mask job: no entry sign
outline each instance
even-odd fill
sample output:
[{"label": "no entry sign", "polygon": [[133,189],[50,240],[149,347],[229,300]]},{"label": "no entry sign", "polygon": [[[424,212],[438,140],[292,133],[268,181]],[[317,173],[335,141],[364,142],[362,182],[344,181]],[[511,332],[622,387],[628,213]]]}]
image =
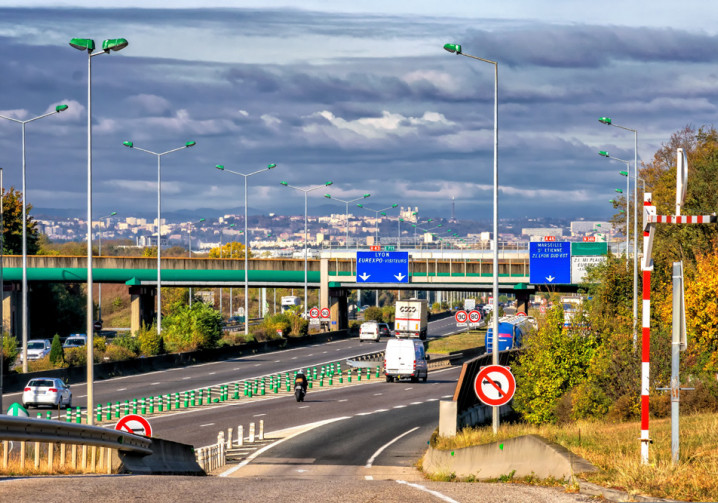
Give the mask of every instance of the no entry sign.
[{"label": "no entry sign", "polygon": [[129,414],[121,418],[115,426],[115,430],[123,431],[137,435],[142,435],[148,437],[152,437],[152,430],[148,421],[142,416],[135,414]]},{"label": "no entry sign", "polygon": [[497,365],[491,365],[482,368],[477,374],[474,384],[474,389],[476,394],[480,401],[489,406],[500,406],[509,402],[512,398],[515,392],[516,384],[515,379],[509,368]]}]

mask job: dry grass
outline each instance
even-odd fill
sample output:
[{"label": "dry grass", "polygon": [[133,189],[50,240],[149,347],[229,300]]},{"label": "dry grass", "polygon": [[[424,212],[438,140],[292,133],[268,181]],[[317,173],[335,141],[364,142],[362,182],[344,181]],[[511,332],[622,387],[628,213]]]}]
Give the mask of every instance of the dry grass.
[{"label": "dry grass", "polygon": [[430,341],[426,353],[447,354],[456,351],[461,351],[467,349],[478,347],[483,347],[485,343],[485,331],[474,331],[466,332]]},{"label": "dry grass", "polygon": [[463,431],[453,438],[438,437],[436,447],[446,450],[499,441],[526,434],[536,434],[564,446],[601,469],[601,473],[586,475],[588,481],[634,494],[689,501],[718,501],[718,413],[704,413],[681,417],[681,462],[675,466],[671,462],[671,445],[670,419],[651,420],[651,434],[650,463],[647,467],[640,464],[640,423],[613,424],[593,422],[580,422],[560,426],[556,425],[536,426],[524,424],[512,424],[502,425],[497,436],[492,435],[491,427],[470,428]]},{"label": "dry grass", "polygon": [[[91,447],[87,447],[86,456],[87,466],[84,470],[81,466],[82,452],[82,446],[77,446],[76,457],[77,455],[76,468],[72,468],[72,450],[70,445],[66,446],[65,463],[60,467],[60,445],[55,443],[52,470],[48,465],[48,443],[43,443],[27,442],[26,447],[25,462],[23,467],[20,458],[20,442],[14,442],[9,451],[7,468],[3,468],[3,445],[0,441],[0,476],[26,476],[56,474],[64,474],[106,473],[104,456],[107,452],[103,452],[102,467],[100,465],[100,449],[96,450],[95,458],[97,470],[90,469],[91,457]],[[35,468],[35,450],[39,446],[39,466]]]}]

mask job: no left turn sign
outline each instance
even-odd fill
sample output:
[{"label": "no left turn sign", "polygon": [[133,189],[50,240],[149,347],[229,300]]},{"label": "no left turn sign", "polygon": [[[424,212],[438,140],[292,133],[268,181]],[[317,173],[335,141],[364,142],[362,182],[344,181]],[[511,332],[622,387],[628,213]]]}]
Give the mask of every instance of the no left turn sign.
[{"label": "no left turn sign", "polygon": [[115,426],[115,430],[117,430],[148,437],[152,437],[152,430],[150,424],[145,417],[135,414],[129,414],[121,418]]},{"label": "no left turn sign", "polygon": [[476,394],[480,401],[489,406],[500,406],[509,402],[515,393],[516,385],[515,379],[509,368],[498,365],[491,365],[482,368],[477,374],[474,384],[474,389]]}]

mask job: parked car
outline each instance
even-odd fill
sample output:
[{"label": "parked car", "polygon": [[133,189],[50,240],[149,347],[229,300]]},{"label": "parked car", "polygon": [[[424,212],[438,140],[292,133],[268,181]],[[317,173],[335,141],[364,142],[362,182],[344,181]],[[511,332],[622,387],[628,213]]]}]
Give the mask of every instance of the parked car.
[{"label": "parked car", "polygon": [[374,340],[375,342],[379,342],[381,335],[379,328],[379,324],[373,320],[369,322],[365,322],[361,324],[360,328],[359,337],[361,343],[365,340]]},{"label": "parked car", "polygon": [[82,347],[87,344],[87,338],[83,335],[72,335],[67,338],[63,344],[63,349]]},{"label": "parked car", "polygon": [[392,332],[387,323],[378,323],[379,331],[381,337],[391,337],[392,333]]},{"label": "parked car", "polygon": [[67,385],[59,378],[36,378],[30,380],[24,389],[22,397],[22,404],[25,408],[32,406],[46,405],[54,407],[63,406],[67,408],[72,407],[72,393]]},{"label": "parked car", "polygon": [[[47,339],[36,339],[34,340],[28,340],[27,345],[27,357],[28,361],[39,360],[43,358],[49,354],[51,349],[51,342]],[[22,352],[20,355],[20,362],[23,358]]]}]

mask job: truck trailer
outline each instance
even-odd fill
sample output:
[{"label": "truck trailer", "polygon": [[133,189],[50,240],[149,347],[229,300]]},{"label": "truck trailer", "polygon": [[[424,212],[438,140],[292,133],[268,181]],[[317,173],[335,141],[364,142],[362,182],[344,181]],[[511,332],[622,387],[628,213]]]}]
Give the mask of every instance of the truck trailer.
[{"label": "truck trailer", "polygon": [[423,299],[410,299],[406,300],[400,300],[396,302],[395,315],[395,337],[417,337],[424,341],[427,337],[428,311],[427,300]]}]

